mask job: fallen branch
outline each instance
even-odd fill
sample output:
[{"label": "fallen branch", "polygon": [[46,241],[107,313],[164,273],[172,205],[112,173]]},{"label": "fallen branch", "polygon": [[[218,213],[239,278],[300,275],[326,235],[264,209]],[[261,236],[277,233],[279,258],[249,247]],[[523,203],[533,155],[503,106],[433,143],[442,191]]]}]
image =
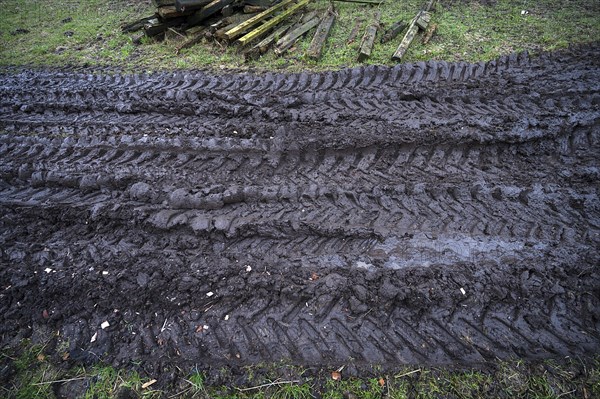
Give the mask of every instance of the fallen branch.
[{"label": "fallen branch", "polygon": [[252,387],[246,388],[237,388],[240,392],[244,392],[273,386],[298,383],[301,381],[297,380],[289,380],[291,381],[286,381],[274,382],[260,385]]},{"label": "fallen branch", "polygon": [[43,382],[31,384],[35,386],[44,385],[57,383],[61,383],[74,381],[81,380],[89,378],[90,377],[85,376],[83,377],[77,377],[68,379],[56,380]]}]

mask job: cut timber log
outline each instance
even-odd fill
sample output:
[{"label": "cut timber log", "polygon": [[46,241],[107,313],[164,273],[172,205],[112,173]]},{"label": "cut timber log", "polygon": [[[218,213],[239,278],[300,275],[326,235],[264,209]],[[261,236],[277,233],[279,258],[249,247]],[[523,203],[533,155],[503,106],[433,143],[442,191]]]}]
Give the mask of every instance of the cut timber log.
[{"label": "cut timber log", "polygon": [[191,11],[192,10],[197,10],[209,4],[213,0],[176,0],[175,3],[176,10],[179,12]]},{"label": "cut timber log", "polygon": [[435,3],[436,0],[430,0],[426,6],[420,11],[412,21],[402,41],[392,57],[393,61],[400,62],[402,58],[405,54],[416,35],[420,29],[425,29],[430,20],[430,16],[429,12]]},{"label": "cut timber log", "polygon": [[355,23],[351,31],[347,41],[347,45],[353,43],[358,35],[361,26],[364,21],[364,20],[360,18],[356,18]]},{"label": "cut timber log", "polygon": [[322,20],[317,29],[307,52],[308,57],[314,60],[319,60],[322,54],[323,48],[328,38],[336,18],[336,15],[333,7],[330,7],[327,12],[325,16]]},{"label": "cut timber log", "polygon": [[188,17],[187,22],[188,26],[192,26],[197,25],[212,15],[218,12],[226,6],[232,3],[235,0],[215,0],[195,12],[192,16]]},{"label": "cut timber log", "polygon": [[274,52],[278,55],[282,54],[292,47],[295,42],[303,35],[319,24],[320,20],[318,17],[314,17],[314,18],[305,23],[289,32],[276,43],[277,47]]},{"label": "cut timber log", "polygon": [[278,28],[272,33],[264,39],[248,50],[243,54],[245,61],[247,61],[259,58],[262,55],[266,53],[270,46],[271,46],[289,30],[295,23],[286,23]]},{"label": "cut timber log", "polygon": [[435,32],[437,28],[437,24],[431,24],[427,29],[423,37],[422,44],[425,45],[430,41]]},{"label": "cut timber log", "polygon": [[378,10],[375,14],[374,22],[368,27],[364,35],[362,40],[358,57],[358,61],[362,62],[370,57],[376,36],[379,25],[379,22],[381,14]]},{"label": "cut timber log", "polygon": [[[239,39],[237,40],[242,46],[247,44],[252,41],[264,35],[273,28],[305,6],[313,0],[300,0],[299,2],[285,11],[266,22],[262,25]],[[228,31],[226,35],[229,33]]]},{"label": "cut timber log", "polygon": [[403,21],[399,21],[395,23],[384,33],[384,34],[381,40],[382,44],[386,43],[392,40],[408,26],[408,24]]},{"label": "cut timber log", "polygon": [[268,17],[274,14],[279,10],[282,9],[289,4],[296,0],[283,0],[283,1],[259,14],[255,16],[239,26],[225,33],[228,40],[232,40],[242,35],[251,28],[259,23]]}]

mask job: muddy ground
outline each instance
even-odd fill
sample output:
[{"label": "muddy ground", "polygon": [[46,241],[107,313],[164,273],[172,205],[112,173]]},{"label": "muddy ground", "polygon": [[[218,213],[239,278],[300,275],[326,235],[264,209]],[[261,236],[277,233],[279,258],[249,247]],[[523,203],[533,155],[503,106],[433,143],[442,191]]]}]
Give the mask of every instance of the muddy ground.
[{"label": "muddy ground", "polygon": [[68,69],[4,69],[0,75],[0,346],[10,349],[26,338],[40,341],[59,332],[47,345],[59,352],[66,366],[104,362],[120,367],[137,367],[154,376],[170,366],[231,367],[282,360],[313,367],[363,367],[376,364],[388,369],[407,364],[471,365],[515,357],[529,360],[589,356],[600,352],[600,183],[600,46],[594,45],[531,58],[523,53],[480,64],[422,62],[389,68],[376,66],[316,74],[235,74],[216,76],[201,71],[125,74],[112,70]]}]

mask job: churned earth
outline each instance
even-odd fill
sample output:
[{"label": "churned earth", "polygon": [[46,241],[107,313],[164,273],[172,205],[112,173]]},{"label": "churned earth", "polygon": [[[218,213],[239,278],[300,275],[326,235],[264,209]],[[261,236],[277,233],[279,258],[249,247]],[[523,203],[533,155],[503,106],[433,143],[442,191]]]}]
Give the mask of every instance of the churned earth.
[{"label": "churned earth", "polygon": [[471,365],[518,357],[527,360],[591,356],[600,351],[600,78],[600,46],[592,45],[531,57],[526,52],[479,64],[424,62],[387,67],[372,66],[324,73],[215,75],[200,71],[123,74],[116,70],[3,68],[0,77],[0,346],[17,347],[22,340],[59,333],[51,345],[62,346],[65,365],[107,363],[121,368],[139,364],[149,375],[170,366],[231,367],[284,360],[299,365],[322,367],[381,365],[384,369],[407,365]]}]

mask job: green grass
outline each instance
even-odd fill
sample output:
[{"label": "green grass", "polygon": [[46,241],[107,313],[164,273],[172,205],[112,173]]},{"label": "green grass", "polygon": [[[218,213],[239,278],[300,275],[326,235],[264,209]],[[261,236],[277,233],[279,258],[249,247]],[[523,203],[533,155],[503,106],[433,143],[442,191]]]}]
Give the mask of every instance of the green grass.
[{"label": "green grass", "polygon": [[[104,65],[119,66],[126,69],[162,69],[207,67],[219,70],[227,68],[262,70],[312,70],[334,69],[359,65],[356,59],[361,35],[377,10],[382,12],[381,29],[369,64],[393,64],[390,58],[402,37],[384,45],[379,43],[381,32],[398,20],[410,21],[426,0],[387,1],[379,7],[336,2],[338,17],[322,58],[318,63],[307,59],[305,52],[311,40],[312,32],[282,57],[276,57],[272,51],[256,61],[245,63],[237,48],[206,41],[175,55],[175,46],[184,39],[172,32],[164,41],[157,43],[149,41],[139,46],[132,45],[131,36],[120,32],[121,24],[152,14],[153,8],[149,0],[140,2],[107,2],[103,0],[71,1],[67,0],[0,0],[3,16],[0,20],[0,65]],[[423,45],[418,35],[403,60],[408,62],[432,59],[452,61],[460,60],[471,61],[488,60],[514,51],[529,50],[533,52],[563,48],[573,43],[596,42],[600,40],[600,3],[580,0],[566,2],[555,0],[497,0],[493,6],[484,6],[478,1],[439,1],[435,9],[432,22],[438,25],[437,33],[428,45]],[[347,44],[349,33],[357,19],[362,19],[361,32],[354,43]],[[324,9],[329,5],[327,0],[315,0],[311,8]],[[29,33],[15,33],[19,29],[29,29]]]},{"label": "green grass", "polygon": [[[77,387],[77,392],[83,399],[106,399],[118,397],[136,397],[146,399],[171,398],[194,399],[307,399],[315,397],[326,399],[433,399],[443,398],[480,399],[486,398],[529,399],[588,398],[600,397],[600,358],[586,361],[567,359],[561,362],[549,361],[538,363],[527,363],[520,360],[502,361],[488,365],[486,369],[461,369],[434,367],[407,367],[385,372],[375,365],[358,377],[349,377],[342,371],[340,380],[332,379],[332,370],[325,369],[308,371],[282,362],[243,367],[244,386],[236,386],[232,381],[239,372],[225,367],[210,373],[210,379],[197,369],[185,370],[166,366],[165,373],[178,375],[176,380],[168,385],[161,383],[161,375],[143,375],[135,370],[140,369],[139,365],[119,370],[102,364],[89,368],[80,367],[64,368],[61,351],[46,344],[36,345],[24,340],[22,347],[0,353],[0,369],[10,366],[15,370],[12,377],[0,385],[0,398],[13,399],[57,399],[56,392],[61,384],[71,391]],[[151,386],[144,386],[153,379],[160,380]]]}]

